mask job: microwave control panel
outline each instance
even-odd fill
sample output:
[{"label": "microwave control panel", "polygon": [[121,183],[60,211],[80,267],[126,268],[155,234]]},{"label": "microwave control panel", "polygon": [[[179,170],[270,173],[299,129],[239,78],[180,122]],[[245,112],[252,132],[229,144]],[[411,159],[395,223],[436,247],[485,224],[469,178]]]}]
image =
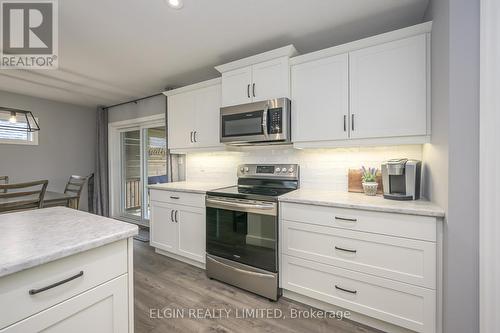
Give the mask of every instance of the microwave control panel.
[{"label": "microwave control panel", "polygon": [[269,131],[268,129],[269,134],[277,134],[282,133],[282,108],[273,108],[275,109],[270,109],[268,110],[269,122]]}]

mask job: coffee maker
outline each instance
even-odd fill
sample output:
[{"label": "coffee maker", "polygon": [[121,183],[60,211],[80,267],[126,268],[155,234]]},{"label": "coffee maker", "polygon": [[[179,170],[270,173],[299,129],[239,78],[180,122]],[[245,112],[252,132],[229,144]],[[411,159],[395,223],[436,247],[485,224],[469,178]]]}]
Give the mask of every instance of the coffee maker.
[{"label": "coffee maker", "polygon": [[393,159],[382,163],[381,168],[384,194],[384,198],[395,200],[416,200],[420,198],[421,168],[421,161],[408,159]]}]

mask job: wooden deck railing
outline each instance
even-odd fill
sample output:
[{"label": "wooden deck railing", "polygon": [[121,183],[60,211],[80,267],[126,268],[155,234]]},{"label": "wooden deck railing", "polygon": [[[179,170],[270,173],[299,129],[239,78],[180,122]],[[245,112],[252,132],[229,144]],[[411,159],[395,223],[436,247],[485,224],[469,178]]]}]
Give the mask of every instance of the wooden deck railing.
[{"label": "wooden deck railing", "polygon": [[126,192],[125,199],[125,209],[129,209],[140,208],[141,206],[141,192],[142,194],[140,178],[132,178],[126,180],[125,191]]}]

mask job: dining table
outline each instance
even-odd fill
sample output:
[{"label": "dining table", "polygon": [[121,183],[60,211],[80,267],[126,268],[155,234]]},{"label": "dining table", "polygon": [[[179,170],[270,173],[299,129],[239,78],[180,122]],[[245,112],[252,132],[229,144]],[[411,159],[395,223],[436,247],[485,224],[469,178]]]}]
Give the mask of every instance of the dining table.
[{"label": "dining table", "polygon": [[[74,200],[78,199],[78,195],[74,194],[68,194],[60,192],[50,191],[46,191],[43,200],[43,207],[64,206],[72,207],[74,204]],[[9,204],[16,202],[31,201],[38,198],[38,194],[31,196],[16,197],[4,198],[0,198],[0,212],[2,205]]]}]

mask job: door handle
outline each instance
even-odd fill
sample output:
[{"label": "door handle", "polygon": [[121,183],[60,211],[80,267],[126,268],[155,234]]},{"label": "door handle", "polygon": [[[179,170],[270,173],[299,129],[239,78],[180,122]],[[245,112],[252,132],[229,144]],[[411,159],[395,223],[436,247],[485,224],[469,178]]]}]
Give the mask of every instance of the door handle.
[{"label": "door handle", "polygon": [[354,114],[352,114],[351,117],[351,130],[354,131]]},{"label": "door handle", "polygon": [[343,129],[345,133],[347,129],[347,115],[344,115],[343,118],[344,122],[343,125]]},{"label": "door handle", "polygon": [[174,213],[175,221],[177,224],[178,222],[178,210],[175,210],[175,215]]},{"label": "door handle", "polygon": [[171,222],[174,222],[174,216],[173,218],[174,210],[171,210],[171,217],[170,215],[171,219]]},{"label": "door handle", "polygon": [[30,295],[34,295],[40,293],[58,286],[66,283],[83,276],[84,275],[84,271],[80,271],[80,272],[72,276],[65,279],[49,285],[45,287],[43,287],[39,289],[30,289],[29,292]]},{"label": "door handle", "polygon": [[248,84],[247,87],[247,97],[250,98],[250,84]]},{"label": "door handle", "polygon": [[253,97],[256,97],[255,92],[255,83],[253,83],[252,86],[252,93]]}]

